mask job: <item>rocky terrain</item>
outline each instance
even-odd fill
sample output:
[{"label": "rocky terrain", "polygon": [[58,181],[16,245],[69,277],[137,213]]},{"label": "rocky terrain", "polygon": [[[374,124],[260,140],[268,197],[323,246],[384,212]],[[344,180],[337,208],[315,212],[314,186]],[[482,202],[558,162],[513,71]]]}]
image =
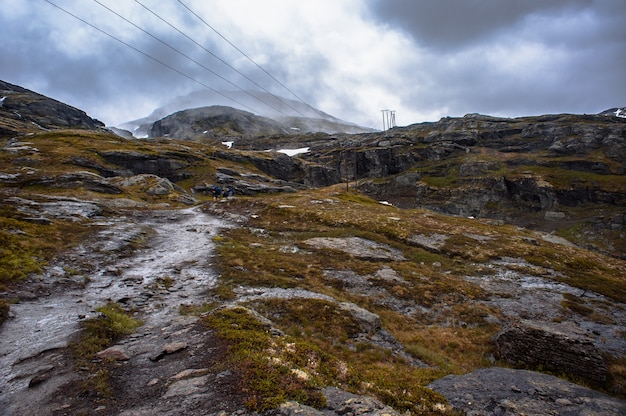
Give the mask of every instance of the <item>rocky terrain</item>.
[{"label": "rocky terrain", "polygon": [[[626,265],[624,257],[624,166],[626,125],[620,117],[563,115],[509,119],[475,115],[360,135],[298,134],[260,136],[231,134],[243,124],[201,140],[174,137],[137,140],[120,137],[76,109],[10,84],[2,84],[0,175],[0,241],[0,408],[6,415],[382,415],[427,414],[519,415],[526,414],[624,414],[626,410]],[[235,198],[213,198],[215,186],[234,188]],[[296,156],[265,150],[308,148]]]}]

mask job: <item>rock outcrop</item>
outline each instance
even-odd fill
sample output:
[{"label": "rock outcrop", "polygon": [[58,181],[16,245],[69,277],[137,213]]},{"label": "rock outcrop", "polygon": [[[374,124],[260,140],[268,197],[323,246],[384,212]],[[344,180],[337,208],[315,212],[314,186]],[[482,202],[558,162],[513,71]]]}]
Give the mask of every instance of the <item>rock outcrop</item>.
[{"label": "rock outcrop", "polygon": [[16,85],[0,81],[0,127],[0,137],[12,137],[26,132],[65,128],[92,129],[101,129],[105,127],[103,123],[90,117],[83,111]]},{"label": "rock outcrop", "polygon": [[508,326],[495,336],[494,341],[500,357],[514,365],[520,365],[530,368],[540,368],[558,373],[564,373],[594,383],[603,383],[606,379],[608,371],[606,364],[600,352],[594,345],[592,341],[576,334],[566,334],[551,327],[547,324],[543,325],[521,321]]},{"label": "rock outcrop", "polygon": [[552,376],[535,372],[494,367],[477,370],[462,376],[450,375],[435,381],[428,386],[446,397],[454,409],[464,414],[477,416],[516,415],[607,415],[616,416],[626,414],[626,402],[611,397]]}]

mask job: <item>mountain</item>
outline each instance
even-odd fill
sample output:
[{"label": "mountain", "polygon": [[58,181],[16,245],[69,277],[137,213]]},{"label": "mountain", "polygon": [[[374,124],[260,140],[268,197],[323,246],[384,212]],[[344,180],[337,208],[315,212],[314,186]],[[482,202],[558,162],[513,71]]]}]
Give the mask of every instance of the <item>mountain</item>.
[{"label": "mountain", "polygon": [[229,107],[219,106],[210,106],[179,111],[154,122],[149,130],[149,137],[169,137],[184,140],[221,137],[235,137],[240,136],[255,137],[265,135],[290,134],[289,130],[280,123],[268,118],[255,115],[251,113]]},{"label": "mountain", "polygon": [[29,90],[0,80],[0,137],[10,137],[29,132],[37,132],[61,128],[100,129],[106,127],[103,123],[90,117],[83,111]]},{"label": "mountain", "polygon": [[622,107],[620,108],[612,108],[599,113],[601,115],[610,116],[614,116],[624,118],[626,118],[626,107]]},{"label": "mountain", "polygon": [[[271,119],[281,124],[282,128],[293,133],[300,132],[351,133],[359,133],[370,132],[374,130],[341,120],[301,102],[261,92],[226,91],[219,93],[205,90],[201,90],[182,96],[174,98],[163,106],[156,109],[148,116],[121,124],[119,128],[131,131],[135,137],[148,137],[154,122],[176,112],[189,109],[214,106],[229,107],[252,113],[259,116]],[[227,97],[233,98],[230,101]]]}]

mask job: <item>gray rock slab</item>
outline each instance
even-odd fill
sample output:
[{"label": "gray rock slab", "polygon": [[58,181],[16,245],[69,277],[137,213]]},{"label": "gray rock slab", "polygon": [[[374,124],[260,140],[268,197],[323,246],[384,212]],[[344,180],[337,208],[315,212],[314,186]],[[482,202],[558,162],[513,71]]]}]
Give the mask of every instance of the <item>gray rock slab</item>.
[{"label": "gray rock slab", "polygon": [[616,416],[626,414],[626,402],[553,376],[526,370],[519,370],[494,367],[477,370],[465,375],[449,375],[431,383],[428,387],[445,396],[454,409],[464,414],[477,416],[508,415],[593,415]]}]

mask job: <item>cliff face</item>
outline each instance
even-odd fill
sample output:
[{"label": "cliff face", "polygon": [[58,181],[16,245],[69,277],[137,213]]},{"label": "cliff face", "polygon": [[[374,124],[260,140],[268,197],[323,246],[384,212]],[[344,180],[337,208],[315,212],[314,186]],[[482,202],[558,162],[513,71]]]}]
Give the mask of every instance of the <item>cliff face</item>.
[{"label": "cliff face", "polygon": [[584,243],[620,256],[626,251],[623,241],[623,229],[626,199],[626,118],[605,116],[559,115],[505,119],[476,115],[469,115],[462,118],[445,118],[436,123],[418,124],[377,134],[339,137],[323,142],[312,143],[310,152],[301,157],[335,169],[344,180],[357,181],[360,190],[377,199],[388,201],[402,208],[425,208],[446,214],[497,219],[528,227],[549,231],[563,230],[576,226],[586,229],[582,234],[598,234],[601,241]]}]

